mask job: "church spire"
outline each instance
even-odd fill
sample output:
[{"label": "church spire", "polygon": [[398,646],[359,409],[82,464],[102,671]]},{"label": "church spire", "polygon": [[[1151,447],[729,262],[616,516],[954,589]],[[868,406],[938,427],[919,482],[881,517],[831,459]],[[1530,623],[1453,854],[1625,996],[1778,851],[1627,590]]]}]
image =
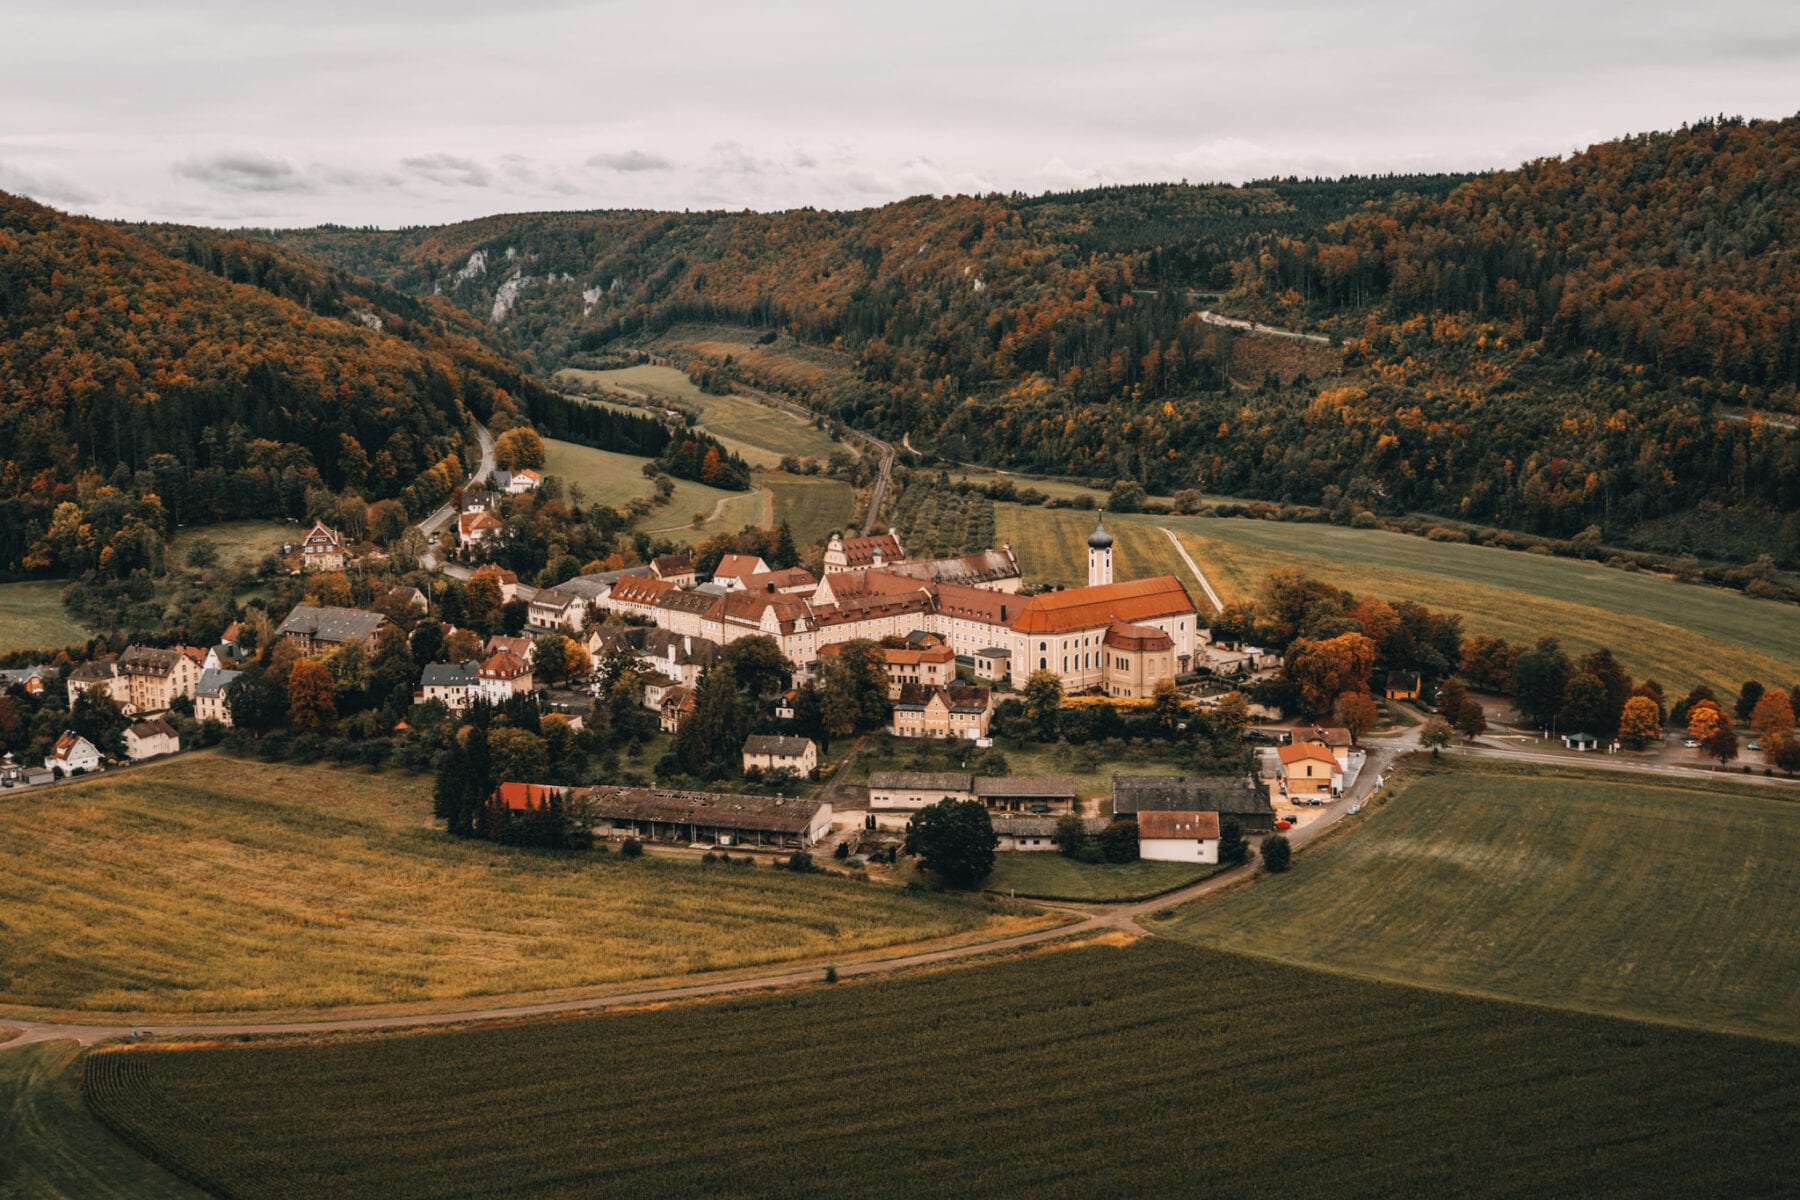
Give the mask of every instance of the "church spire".
[{"label": "church spire", "polygon": [[1104,514],[1102,509],[1095,529],[1088,537],[1089,557],[1088,583],[1090,587],[1111,584],[1113,580],[1113,536],[1104,528]]}]

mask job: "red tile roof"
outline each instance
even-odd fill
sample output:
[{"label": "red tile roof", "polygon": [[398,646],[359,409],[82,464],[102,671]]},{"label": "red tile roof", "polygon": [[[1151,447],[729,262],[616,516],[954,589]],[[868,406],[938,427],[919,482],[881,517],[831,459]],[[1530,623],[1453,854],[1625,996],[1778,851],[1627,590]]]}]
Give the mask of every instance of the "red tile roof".
[{"label": "red tile roof", "polygon": [[1171,811],[1144,811],[1137,815],[1140,839],[1218,839],[1220,835],[1220,815],[1215,812]]},{"label": "red tile roof", "polygon": [[514,811],[527,811],[545,808],[551,798],[566,794],[565,788],[550,785],[509,782],[502,782],[493,795],[494,806]]},{"label": "red tile roof", "polygon": [[1167,633],[1153,626],[1120,623],[1109,627],[1103,639],[1103,646],[1128,651],[1154,651],[1173,649],[1174,641]]},{"label": "red tile roof", "polygon": [[1028,634],[1057,634],[1102,627],[1121,622],[1136,622],[1149,619],[1197,612],[1193,600],[1179,580],[1171,574],[1145,579],[1045,593],[1030,598],[1012,626],[1018,632]]}]

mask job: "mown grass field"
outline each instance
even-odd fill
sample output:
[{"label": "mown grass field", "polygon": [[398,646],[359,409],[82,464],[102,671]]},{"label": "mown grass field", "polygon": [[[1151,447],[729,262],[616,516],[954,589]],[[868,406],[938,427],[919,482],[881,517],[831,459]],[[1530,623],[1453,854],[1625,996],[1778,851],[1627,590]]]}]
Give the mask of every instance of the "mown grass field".
[{"label": "mown grass field", "polygon": [[[670,502],[659,507],[640,522],[641,527],[663,533],[676,541],[694,541],[761,521],[767,501],[759,491],[733,492],[678,478]],[[647,459],[545,438],[546,461],[545,472],[581,487],[585,501],[623,508],[632,498],[652,495],[652,486],[641,470]],[[706,517],[698,529],[691,524],[695,512]]]},{"label": "mown grass field", "polygon": [[12,649],[62,648],[86,643],[91,634],[67,615],[60,601],[60,594],[67,585],[67,580],[33,580],[0,584],[0,651]]},{"label": "mown grass field", "polygon": [[1127,864],[1083,864],[1056,852],[998,853],[995,869],[980,886],[995,893],[1053,900],[1108,902],[1144,899],[1196,882],[1216,872],[1218,867],[1170,862],[1139,861]]},{"label": "mown grass field", "polygon": [[97,1120],[82,1100],[80,1086],[81,1047],[65,1040],[13,1049],[0,1048],[0,1197],[21,1200],[200,1200],[205,1194],[138,1153]]},{"label": "mown grass field", "polygon": [[304,1009],[559,991],[650,978],[854,954],[899,943],[1036,923],[1036,917],[995,917],[979,904],[755,867],[707,867],[694,859],[653,856],[628,861],[615,853],[556,856],[451,840],[429,823],[429,778],[247,762],[211,754],[0,802],[0,911],[7,947],[0,969],[0,1007],[134,1013]]},{"label": "mown grass field", "polygon": [[[1410,600],[1463,614],[1466,632],[1492,634],[1528,644],[1544,633],[1556,634],[1573,653],[1609,645],[1634,674],[1656,678],[1677,695],[1699,681],[1734,694],[1743,680],[1800,681],[1800,607],[1756,599],[1728,590],[1687,584],[1645,573],[1630,573],[1588,563],[1478,546],[1441,543],[1386,531],[1258,520],[1123,515],[1106,518],[1115,536],[1115,571],[1120,579],[1175,572],[1203,603],[1204,597],[1158,525],[1174,529],[1226,603],[1254,596],[1271,569],[1293,566],[1360,595],[1373,593],[1391,601]],[[1092,528],[1093,514],[1001,504],[996,515],[997,537],[1011,542],[1029,581],[1085,582],[1085,535]]]},{"label": "mown grass field", "polygon": [[856,519],[854,490],[848,482],[817,476],[799,476],[781,472],[762,471],[755,474],[755,482],[770,493],[772,500],[771,520],[776,526],[785,521],[789,523],[796,546],[801,547],[823,543],[834,530],[841,531]]},{"label": "mown grass field", "polygon": [[268,554],[280,554],[282,544],[299,542],[307,530],[299,525],[286,522],[246,520],[188,528],[177,533],[170,542],[180,561],[185,561],[186,550],[197,542],[208,542],[217,549],[220,567],[256,566]]},{"label": "mown grass field", "polygon": [[105,1120],[223,1194],[239,1197],[663,1197],[1428,1196],[1772,1195],[1790,1193],[1800,1165],[1800,1047],[1369,983],[1157,940],[1044,953],[966,970],[593,1018],[382,1039],[98,1052],[89,1059],[83,1095]]},{"label": "mown grass field", "polygon": [[642,365],[601,371],[571,369],[561,373],[583,382],[595,383],[646,399],[660,398],[701,412],[701,426],[755,466],[776,466],[783,455],[811,456],[824,460],[840,447],[855,451],[853,446],[841,446],[825,432],[798,418],[737,395],[711,395],[703,392],[681,371],[671,367]]},{"label": "mown grass field", "polygon": [[1291,871],[1188,907],[1156,930],[1210,945],[1382,978],[1800,1042],[1800,862],[1790,851],[1800,833],[1800,804],[1788,797],[1613,778],[1500,773],[1468,768],[1432,772],[1409,783],[1358,828],[1305,851]]}]

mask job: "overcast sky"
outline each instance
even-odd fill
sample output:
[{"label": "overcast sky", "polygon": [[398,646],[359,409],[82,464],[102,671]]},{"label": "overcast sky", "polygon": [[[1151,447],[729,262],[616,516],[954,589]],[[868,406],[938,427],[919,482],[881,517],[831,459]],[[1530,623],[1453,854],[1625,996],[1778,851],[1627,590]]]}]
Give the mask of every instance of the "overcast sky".
[{"label": "overcast sky", "polygon": [[0,74],[0,188],[94,215],[218,224],[421,224],[528,209],[861,207],[921,193],[1039,190],[1145,180],[1237,181],[1266,175],[1491,168],[1720,112],[1777,118],[1800,112],[1800,5],[1791,0],[1731,0],[1679,6],[1639,0],[1527,0],[1509,5],[1371,0],[896,2],[329,0],[277,5],[250,0],[7,0]]}]

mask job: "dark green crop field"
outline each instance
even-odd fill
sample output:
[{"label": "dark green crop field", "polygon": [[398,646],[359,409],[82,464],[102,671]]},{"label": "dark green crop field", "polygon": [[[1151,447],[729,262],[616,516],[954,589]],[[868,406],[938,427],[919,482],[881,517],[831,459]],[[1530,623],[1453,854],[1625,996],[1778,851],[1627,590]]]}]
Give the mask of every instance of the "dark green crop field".
[{"label": "dark green crop field", "polygon": [[380,1039],[101,1051],[86,1060],[85,1097],[105,1122],[189,1177],[234,1197],[719,1196],[925,1197],[1790,1195],[1800,1172],[1800,1047],[1366,982],[1159,940],[1051,952],[969,970],[629,1014]]}]

